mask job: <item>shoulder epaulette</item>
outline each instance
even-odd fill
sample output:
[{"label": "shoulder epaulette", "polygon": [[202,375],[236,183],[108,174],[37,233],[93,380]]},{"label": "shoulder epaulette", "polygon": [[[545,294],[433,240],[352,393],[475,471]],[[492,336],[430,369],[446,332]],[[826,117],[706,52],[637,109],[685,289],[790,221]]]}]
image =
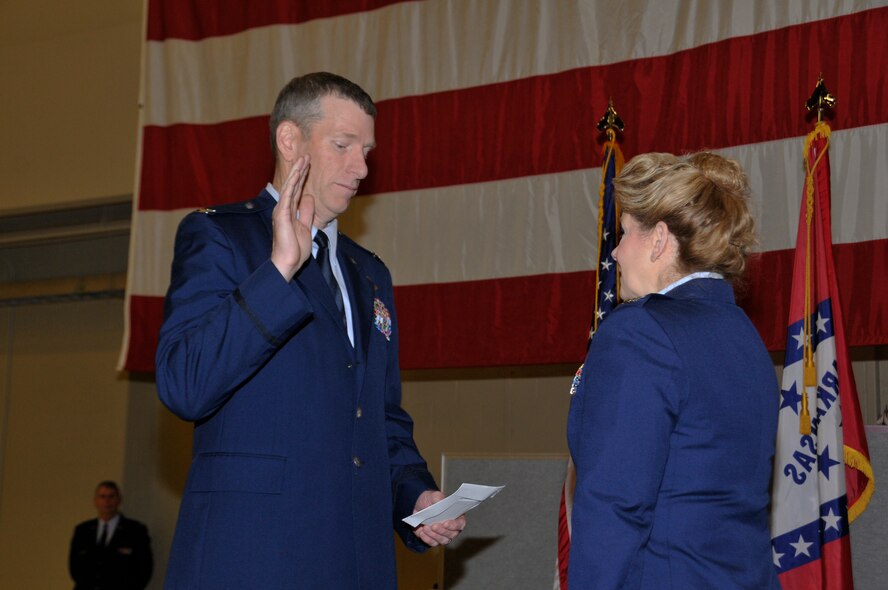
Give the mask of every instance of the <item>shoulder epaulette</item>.
[{"label": "shoulder epaulette", "polygon": [[197,209],[195,213],[207,215],[211,215],[229,213],[248,213],[260,210],[253,199],[248,201],[244,201],[219,205],[214,205],[210,207],[205,207]]},{"label": "shoulder epaulette", "polygon": [[341,232],[337,232],[340,239],[343,239],[349,242],[349,244],[365,252],[371,256],[375,260],[379,262],[384,264],[380,257],[374,252],[370,250],[359,244]]}]

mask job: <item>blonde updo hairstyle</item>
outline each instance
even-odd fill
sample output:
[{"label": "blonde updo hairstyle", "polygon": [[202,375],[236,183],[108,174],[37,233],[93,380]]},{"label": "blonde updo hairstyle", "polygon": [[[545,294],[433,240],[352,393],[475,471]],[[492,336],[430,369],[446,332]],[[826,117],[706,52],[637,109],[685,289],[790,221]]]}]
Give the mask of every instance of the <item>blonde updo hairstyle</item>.
[{"label": "blonde updo hairstyle", "polygon": [[677,271],[683,275],[700,271],[717,272],[736,285],[744,273],[747,257],[756,244],[754,221],[748,207],[749,189],[746,175],[737,162],[709,152],[701,152],[681,157],[666,153],[651,153],[639,155],[631,159],[614,180],[615,197],[621,213],[630,214],[644,231],[649,231],[662,220],[678,241]]}]

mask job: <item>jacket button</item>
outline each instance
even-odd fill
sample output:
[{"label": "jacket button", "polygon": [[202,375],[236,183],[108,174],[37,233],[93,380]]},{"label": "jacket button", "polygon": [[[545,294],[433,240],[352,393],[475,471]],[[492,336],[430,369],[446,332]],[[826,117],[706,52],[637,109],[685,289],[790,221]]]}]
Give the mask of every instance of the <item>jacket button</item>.
[{"label": "jacket button", "polygon": [[359,405],[356,410],[356,418],[360,419],[362,417],[363,411],[362,413],[362,409]]},{"label": "jacket button", "polygon": [[349,361],[348,363],[347,361],[346,368],[349,369],[350,369],[354,367],[355,363],[351,361]]},{"label": "jacket button", "polygon": [[356,456],[354,456],[353,459],[353,463],[355,467],[359,468],[362,466],[362,462],[360,458]]}]

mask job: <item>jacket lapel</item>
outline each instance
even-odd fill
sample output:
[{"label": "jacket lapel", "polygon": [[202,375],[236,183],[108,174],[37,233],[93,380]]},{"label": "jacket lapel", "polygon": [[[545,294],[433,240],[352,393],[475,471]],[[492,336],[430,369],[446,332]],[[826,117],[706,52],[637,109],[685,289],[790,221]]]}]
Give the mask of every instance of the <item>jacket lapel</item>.
[{"label": "jacket lapel", "polygon": [[348,246],[344,240],[339,240],[337,256],[346,281],[352,310],[352,318],[355,341],[355,349],[359,354],[359,359],[362,365],[366,362],[370,337],[370,332],[373,322],[373,302],[375,286],[369,277],[362,272],[355,257],[347,250]]},{"label": "jacket lapel", "polygon": [[339,331],[350,348],[351,346],[345,326],[342,325],[340,313],[333,299],[333,294],[329,286],[323,277],[319,265],[313,257],[309,257],[304,266],[297,272],[296,279],[302,285],[313,301],[320,301],[321,305],[326,311],[332,321],[340,328]]}]

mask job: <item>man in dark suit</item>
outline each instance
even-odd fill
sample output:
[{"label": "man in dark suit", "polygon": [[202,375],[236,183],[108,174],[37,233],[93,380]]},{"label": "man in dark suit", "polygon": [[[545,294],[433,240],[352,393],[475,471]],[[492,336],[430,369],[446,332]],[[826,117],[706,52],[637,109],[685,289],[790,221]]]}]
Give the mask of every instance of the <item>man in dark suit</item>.
[{"label": "man in dark suit", "polygon": [[337,217],[345,211],[368,170],[366,156],[375,145],[375,104],[361,88],[338,75],[320,72],[293,79],[279,94],[269,123],[275,163],[274,179],[251,201],[208,208],[186,216],[179,228],[156,361],[159,397],[177,416],[195,423],[193,459],[181,506],[166,579],[167,588],[194,589],[239,588],[362,588],[377,590],[396,587],[393,527],[408,547],[417,551],[450,542],[466,524],[464,518],[412,529],[400,519],[443,498],[413,440],[411,419],[401,407],[397,324],[390,273],[380,259],[337,231]]},{"label": "man in dark suit", "polygon": [[152,575],[153,561],[148,530],[143,523],[125,517],[119,510],[122,499],[117,483],[103,480],[97,487],[93,498],[99,517],[85,521],[75,528],[69,555],[69,572],[75,583],[75,590],[141,590],[146,587]]}]

